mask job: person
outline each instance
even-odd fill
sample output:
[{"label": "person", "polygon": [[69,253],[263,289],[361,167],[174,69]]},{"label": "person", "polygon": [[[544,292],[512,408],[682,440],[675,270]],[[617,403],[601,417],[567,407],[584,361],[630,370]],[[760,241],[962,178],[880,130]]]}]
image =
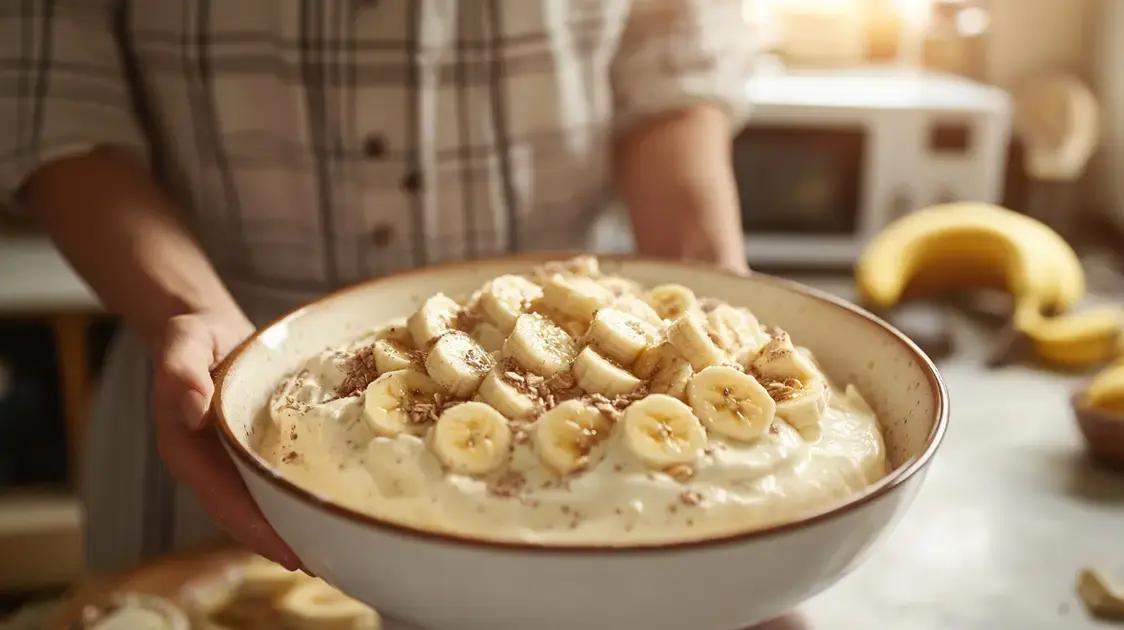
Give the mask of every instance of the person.
[{"label": "person", "polygon": [[120,569],[148,556],[213,538],[216,524],[239,542],[293,570],[301,563],[265,522],[214,437],[203,425],[213,387],[208,371],[256,327],[321,294],[370,277],[434,263],[540,249],[582,249],[590,225],[614,191],[628,211],[639,254],[697,260],[747,272],[729,142],[747,114],[744,95],[755,44],[738,0],[186,0],[174,3],[119,0],[26,0],[0,6],[0,123],[0,190],[4,200],[34,212],[70,263],[125,325],[111,347],[89,430],[83,467],[87,559],[90,570]]}]

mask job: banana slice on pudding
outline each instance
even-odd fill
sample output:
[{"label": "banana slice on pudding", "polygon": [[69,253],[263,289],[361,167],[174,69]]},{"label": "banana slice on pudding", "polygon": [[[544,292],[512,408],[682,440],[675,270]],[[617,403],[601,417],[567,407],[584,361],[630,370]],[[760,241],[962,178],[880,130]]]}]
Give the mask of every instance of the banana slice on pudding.
[{"label": "banana slice on pudding", "polygon": [[400,370],[381,375],[367,387],[364,393],[362,417],[375,434],[384,437],[393,437],[403,433],[417,433],[420,428],[419,424],[415,422],[411,412],[419,402],[435,403],[441,388],[425,373],[414,370]]},{"label": "banana slice on pudding", "polygon": [[657,340],[657,330],[637,317],[610,307],[598,310],[589,327],[588,334],[591,343],[604,355],[625,366],[632,365],[643,351]]},{"label": "banana slice on pudding", "polygon": [[427,299],[419,310],[408,318],[407,325],[416,348],[421,349],[426,349],[439,338],[452,330],[456,319],[461,310],[461,306],[450,297],[439,293]]},{"label": "banana slice on pudding", "polygon": [[776,411],[776,404],[767,391],[756,379],[735,368],[727,366],[707,367],[693,377],[687,389],[690,406],[708,429],[729,439],[744,442],[752,442],[762,435],[773,422]]},{"label": "banana slice on pudding", "polygon": [[828,402],[829,391],[825,382],[821,379],[815,379],[807,383],[801,383],[793,378],[785,382],[766,385],[766,389],[776,402],[775,416],[791,425],[807,441],[813,442],[819,440],[822,435],[822,425]]},{"label": "banana slice on pudding", "polygon": [[486,352],[491,353],[500,352],[507,335],[496,326],[487,322],[480,322],[472,330],[470,335]]},{"label": "banana slice on pudding", "polygon": [[593,406],[578,400],[568,400],[540,416],[533,425],[532,436],[535,451],[544,464],[559,474],[568,474],[587,467],[591,450],[611,433],[613,423]]},{"label": "banana slice on pudding", "polygon": [[578,355],[574,361],[571,370],[578,387],[591,394],[599,394],[610,398],[632,394],[641,386],[641,380],[627,370],[595,351],[591,346],[587,346]]},{"label": "banana slice on pudding", "polygon": [[676,319],[667,328],[667,340],[689,361],[697,373],[708,367],[728,363],[732,361],[731,357],[720,347],[715,343],[707,329],[704,317],[700,312],[690,311]]},{"label": "banana slice on pudding", "polygon": [[629,451],[649,467],[661,469],[694,462],[705,448],[707,440],[705,429],[690,407],[679,400],[663,394],[653,394],[626,407],[623,418],[623,441]]},{"label": "banana slice on pudding", "polygon": [[590,278],[578,276],[565,276],[561,274],[554,274],[543,287],[543,303],[551,310],[583,322],[590,322],[598,310],[609,305],[616,297],[611,291]]},{"label": "banana slice on pudding", "polygon": [[688,313],[700,309],[699,301],[693,291],[684,286],[676,284],[665,284],[654,287],[646,294],[645,299],[648,303],[662,319],[669,320],[676,319]]},{"label": "banana slice on pudding", "polygon": [[756,317],[748,309],[735,307],[727,304],[720,304],[705,314],[707,322],[717,344],[729,354],[733,356],[737,356],[745,352],[755,352],[768,342],[769,336],[765,333]]},{"label": "banana slice on pudding", "polygon": [[493,368],[494,360],[478,343],[465,333],[456,331],[444,335],[438,339],[426,357],[425,366],[429,375],[445,393],[454,398],[468,398],[477,390],[485,376]]},{"label": "banana slice on pudding", "polygon": [[348,596],[319,579],[305,581],[290,590],[280,597],[277,603],[277,610],[285,620],[285,627],[295,630],[378,630],[381,626],[379,615],[374,609],[359,601]]},{"label": "banana slice on pudding", "polygon": [[543,296],[543,289],[525,277],[517,275],[502,275],[490,281],[480,296],[480,304],[484,313],[501,332],[508,334],[512,331],[519,316],[529,311],[533,303]]},{"label": "banana slice on pudding", "polygon": [[648,389],[650,393],[666,394],[681,400],[686,400],[686,389],[695,372],[690,363],[668,341],[644,350],[631,368],[638,377],[648,380]]},{"label": "banana slice on pudding", "polygon": [[662,330],[665,325],[663,318],[643,299],[636,295],[624,295],[619,297],[610,304],[611,308],[628,314],[641,320],[656,330]]},{"label": "banana slice on pudding", "polygon": [[389,338],[382,338],[375,341],[372,346],[372,352],[376,368],[380,374],[405,369],[422,369],[424,362],[422,353],[417,352],[400,341]]},{"label": "banana slice on pudding", "polygon": [[503,345],[503,356],[512,358],[524,369],[540,376],[549,377],[569,368],[578,351],[578,347],[573,338],[542,315],[530,312],[519,317],[511,334]]},{"label": "banana slice on pudding", "polygon": [[514,372],[509,373],[504,370],[502,365],[498,365],[484,378],[478,391],[478,395],[481,401],[491,406],[508,418],[514,420],[521,420],[531,418],[539,408],[535,399],[522,391],[516,379],[525,378]]},{"label": "banana slice on pudding", "polygon": [[788,332],[778,329],[772,329],[771,337],[756,354],[748,367],[754,372],[763,376],[774,380],[783,381],[788,378],[794,378],[806,382],[818,376],[818,371],[808,358],[794,347]]},{"label": "banana slice on pudding", "polygon": [[481,402],[465,402],[451,407],[444,411],[438,420],[432,436],[432,447],[436,456],[451,472],[472,476],[482,476],[503,466],[508,460],[512,443],[512,432],[507,420],[501,413],[489,405]]}]

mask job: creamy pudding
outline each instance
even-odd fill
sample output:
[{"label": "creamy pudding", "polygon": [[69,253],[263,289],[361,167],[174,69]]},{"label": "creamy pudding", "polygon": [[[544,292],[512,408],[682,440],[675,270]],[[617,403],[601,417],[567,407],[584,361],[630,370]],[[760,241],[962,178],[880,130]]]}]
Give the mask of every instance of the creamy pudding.
[{"label": "creamy pudding", "polygon": [[877,418],[854,387],[831,384],[810,354],[776,326],[762,325],[750,310],[699,296],[680,284],[644,287],[627,279],[601,273],[596,258],[583,257],[495,278],[468,297],[433,295],[409,318],[380,325],[364,338],[313,357],[279,386],[257,439],[257,451],[294,483],[349,508],[414,528],[498,540],[540,543],[618,545],[682,541],[749,530],[789,521],[864,488],[887,474],[885,448]]}]

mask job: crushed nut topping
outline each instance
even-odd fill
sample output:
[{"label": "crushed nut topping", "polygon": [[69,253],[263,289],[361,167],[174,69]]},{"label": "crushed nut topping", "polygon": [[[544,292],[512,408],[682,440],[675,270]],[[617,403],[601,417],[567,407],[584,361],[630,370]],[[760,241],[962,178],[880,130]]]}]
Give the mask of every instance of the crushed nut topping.
[{"label": "crushed nut topping", "polygon": [[379,375],[375,362],[372,345],[357,350],[346,359],[344,365],[345,377],[334,393],[339,397],[347,397],[355,395],[365,390],[368,385],[377,379]]},{"label": "crushed nut topping", "polygon": [[668,474],[668,475],[680,482],[685,482],[694,477],[695,470],[692,466],[685,464],[679,464],[670,467],[664,471]]}]

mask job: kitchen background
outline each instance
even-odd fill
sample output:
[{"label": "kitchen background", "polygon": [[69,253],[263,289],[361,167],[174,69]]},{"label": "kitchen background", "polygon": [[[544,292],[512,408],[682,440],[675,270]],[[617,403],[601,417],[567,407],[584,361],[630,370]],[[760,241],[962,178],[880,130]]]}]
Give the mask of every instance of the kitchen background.
[{"label": "kitchen background", "polygon": [[[1124,124],[1124,0],[746,0],[746,14],[759,22],[771,54],[762,59],[764,99],[780,112],[804,106],[806,118],[761,126],[762,138],[774,128],[784,131],[770,141],[781,147],[797,146],[806,136],[814,139],[791,159],[832,183],[815,210],[826,223],[844,221],[857,244],[891,216],[940,200],[991,201],[1044,218],[1059,226],[1090,262],[1110,278],[1121,265],[1114,257],[1124,246]],[[7,211],[0,220],[0,590],[16,602],[37,591],[65,586],[81,575],[81,511],[73,496],[73,470],[100,357],[114,321],[99,314],[97,303],[26,217]],[[853,96],[864,114],[848,121],[864,138],[874,137],[885,112],[914,112],[928,139],[914,170],[896,174],[899,187],[884,191],[903,202],[880,201],[867,183],[886,180],[885,163],[868,144],[823,141],[821,114]],[[980,177],[979,193],[967,192],[954,199],[940,199],[914,193],[927,187],[933,172],[957,160]],[[816,249],[811,240],[791,260],[752,262],[756,268],[785,274],[792,268],[846,278],[848,257],[826,262],[800,256]],[[618,214],[610,213],[593,236],[593,249],[628,249],[629,235]],[[774,197],[748,200],[746,206],[794,202],[802,183],[794,182],[790,190],[771,191]],[[817,93],[821,102],[787,104],[800,89]],[[888,85],[891,98],[881,103],[873,94]],[[854,188],[851,206],[838,205],[850,186]],[[989,141],[1000,149],[999,157],[986,155]],[[999,184],[990,193],[989,168]],[[747,153],[759,141],[747,134]],[[903,94],[912,94],[910,103],[894,102]],[[750,156],[744,165],[747,174],[755,168]],[[1027,169],[1027,152],[1039,155]]]}]

